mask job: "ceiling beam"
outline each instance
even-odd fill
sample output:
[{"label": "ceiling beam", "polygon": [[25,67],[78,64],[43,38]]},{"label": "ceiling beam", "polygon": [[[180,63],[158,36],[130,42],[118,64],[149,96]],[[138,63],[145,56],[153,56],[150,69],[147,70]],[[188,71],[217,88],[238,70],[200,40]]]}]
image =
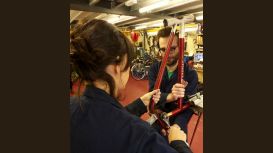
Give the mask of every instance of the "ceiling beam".
[{"label": "ceiling beam", "polygon": [[134,16],[144,18],[153,18],[157,19],[166,18],[171,18],[171,16],[163,15],[159,13],[149,14],[141,14],[137,11],[130,11],[128,7],[123,6],[115,9],[109,9],[101,7],[93,6],[89,6],[88,4],[74,3],[70,3],[70,9],[75,10],[90,12],[102,13],[113,14],[121,15]]},{"label": "ceiling beam", "polygon": [[76,3],[81,4],[85,4],[89,5],[90,1],[88,0],[70,0],[70,4],[74,3],[78,4]]},{"label": "ceiling beam", "polygon": [[[87,4],[74,3],[70,3],[70,9],[75,10],[83,11],[88,12],[104,13],[111,14],[125,15],[127,13],[125,10],[118,8],[120,9],[109,9],[101,7],[94,6],[90,6]],[[130,14],[129,12],[128,16]]]},{"label": "ceiling beam", "polygon": [[174,16],[179,17],[191,14],[203,11],[203,7],[200,8],[192,9],[185,11],[173,14],[171,15],[176,15]]},{"label": "ceiling beam", "polygon": [[201,1],[196,1],[182,5],[170,8],[163,8],[155,10],[154,12],[161,12],[167,14],[172,14],[180,12],[183,12],[190,9],[194,9],[196,8],[203,7],[203,2]]},{"label": "ceiling beam", "polygon": [[70,23],[72,23],[72,21],[73,21],[82,14],[82,11],[78,11],[80,12],[77,12],[77,14],[71,18]]},{"label": "ceiling beam", "polygon": [[120,26],[118,27],[123,26],[127,26],[131,25],[140,24],[146,22],[157,20],[159,19],[142,18],[138,19],[133,19],[122,22],[116,24],[116,26]]},{"label": "ceiling beam", "polygon": [[[134,19],[126,21],[116,24],[118,26],[129,26],[133,25],[140,24],[147,22],[153,21],[161,19],[163,20],[164,19],[169,19],[167,18],[161,18],[153,19],[155,18],[151,18],[144,20],[140,20]],[[199,12],[203,11],[203,7],[197,7],[199,8],[188,9],[184,9],[186,10],[182,12],[176,11],[169,12],[171,13],[169,14],[168,15],[177,17],[179,18],[183,16]]]},{"label": "ceiling beam", "polygon": [[[203,3],[202,5],[203,0],[187,4],[173,8],[166,10],[161,10],[160,12],[143,14],[139,13],[138,10],[131,10],[131,7],[128,7],[124,5],[125,1],[121,3],[120,3],[113,8],[112,9],[93,5],[91,6],[88,4],[90,0],[70,0],[70,9],[88,12],[102,13],[111,14],[123,15],[132,16],[136,16],[137,18],[118,23],[115,25],[120,26],[129,26],[139,24],[146,22],[151,21],[162,19],[167,19],[175,17],[179,17],[193,13],[203,11]],[[144,1],[146,2],[142,2],[142,4],[147,4],[148,1]],[[151,3],[151,1],[155,1],[156,0],[152,0],[148,2]],[[104,1],[105,0],[101,0],[100,2]]]},{"label": "ceiling beam", "polygon": [[139,10],[139,8],[141,8],[145,6],[148,6],[155,3],[157,3],[161,0],[145,0],[147,1],[142,1],[137,3],[137,5],[135,5],[131,6],[131,10]]}]

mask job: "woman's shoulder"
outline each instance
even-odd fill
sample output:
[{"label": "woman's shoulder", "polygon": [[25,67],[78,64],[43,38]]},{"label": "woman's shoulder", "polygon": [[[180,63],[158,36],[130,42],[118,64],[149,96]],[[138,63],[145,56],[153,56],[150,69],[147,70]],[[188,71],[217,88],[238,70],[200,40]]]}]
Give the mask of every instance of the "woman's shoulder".
[{"label": "woman's shoulder", "polygon": [[[72,119],[72,120],[76,120],[73,125],[80,125],[76,127],[78,128],[81,134],[88,135],[92,135],[92,138],[90,138],[90,141],[94,141],[98,139],[102,140],[111,147],[116,146],[113,148],[124,148],[124,146],[128,146],[128,150],[131,152],[139,152],[146,153],[150,149],[156,149],[158,153],[164,152],[168,152],[169,148],[167,142],[158,134],[156,130],[151,127],[147,122],[138,117],[133,115],[128,112],[123,108],[116,107],[110,103],[106,103],[97,101],[91,101],[89,105],[89,110],[84,113],[79,113],[77,110]],[[79,111],[80,107],[78,103],[73,106]],[[86,100],[90,101],[90,99],[83,98],[83,101]],[[73,97],[70,99],[73,105]],[[82,129],[88,129],[87,131],[83,131]],[[78,99],[74,99],[75,101]]]}]

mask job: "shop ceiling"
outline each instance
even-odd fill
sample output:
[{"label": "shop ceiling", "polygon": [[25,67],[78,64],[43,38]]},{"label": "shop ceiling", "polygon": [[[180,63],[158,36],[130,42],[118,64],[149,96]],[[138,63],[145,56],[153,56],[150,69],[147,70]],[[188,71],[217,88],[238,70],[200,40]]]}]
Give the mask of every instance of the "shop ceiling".
[{"label": "shop ceiling", "polygon": [[[203,0],[70,0],[70,24],[74,20],[80,20],[87,17],[90,19],[94,18],[107,20],[120,27],[134,27],[143,23],[151,22],[165,19],[174,18],[172,17],[180,18],[186,15],[192,14],[196,16],[203,13]],[[118,20],[113,20],[115,17],[120,19]]]}]

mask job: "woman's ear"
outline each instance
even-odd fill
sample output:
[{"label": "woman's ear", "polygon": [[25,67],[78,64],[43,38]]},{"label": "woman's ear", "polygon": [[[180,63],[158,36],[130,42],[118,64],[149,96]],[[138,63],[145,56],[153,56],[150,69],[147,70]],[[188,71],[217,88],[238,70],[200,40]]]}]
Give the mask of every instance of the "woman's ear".
[{"label": "woman's ear", "polygon": [[121,66],[118,64],[114,65],[115,68],[114,71],[115,69],[115,73],[118,77],[120,75],[121,71]]},{"label": "woman's ear", "polygon": [[116,65],[110,64],[112,65],[108,65],[105,70],[105,71],[113,77],[117,76],[116,75],[116,70],[117,72],[116,67]]}]

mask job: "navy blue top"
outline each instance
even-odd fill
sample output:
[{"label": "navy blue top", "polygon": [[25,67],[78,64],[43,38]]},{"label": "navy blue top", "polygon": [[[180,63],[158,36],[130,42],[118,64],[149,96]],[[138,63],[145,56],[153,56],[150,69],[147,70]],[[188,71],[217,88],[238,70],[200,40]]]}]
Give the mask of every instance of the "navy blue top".
[{"label": "navy blue top", "polygon": [[[186,145],[183,141],[173,141],[170,146],[167,141],[145,122],[135,115],[140,115],[147,110],[140,98],[125,108],[116,100],[104,91],[95,87],[89,86],[81,97],[70,97],[71,119],[71,153],[177,153],[177,151],[184,153],[191,153],[190,149]],[[80,106],[79,100],[82,102]]]},{"label": "navy blue top", "polygon": [[[177,67],[170,79],[168,77],[167,68],[165,68],[165,69],[160,87],[161,95],[160,99],[157,105],[159,106],[159,108],[166,112],[168,112],[172,110],[176,107],[175,104],[176,103],[167,103],[166,105],[166,99],[168,94],[171,93],[173,85],[177,83],[178,81],[178,69]],[[186,96],[195,94],[197,91],[198,80],[198,76],[196,71],[192,69],[191,70],[185,62],[184,65],[184,80],[188,82],[188,85],[186,86],[185,93]],[[151,66],[148,74],[149,82],[149,91],[152,91],[154,87],[157,76],[160,68],[161,62],[156,62]],[[182,101],[185,102],[185,101],[186,100]]]}]

